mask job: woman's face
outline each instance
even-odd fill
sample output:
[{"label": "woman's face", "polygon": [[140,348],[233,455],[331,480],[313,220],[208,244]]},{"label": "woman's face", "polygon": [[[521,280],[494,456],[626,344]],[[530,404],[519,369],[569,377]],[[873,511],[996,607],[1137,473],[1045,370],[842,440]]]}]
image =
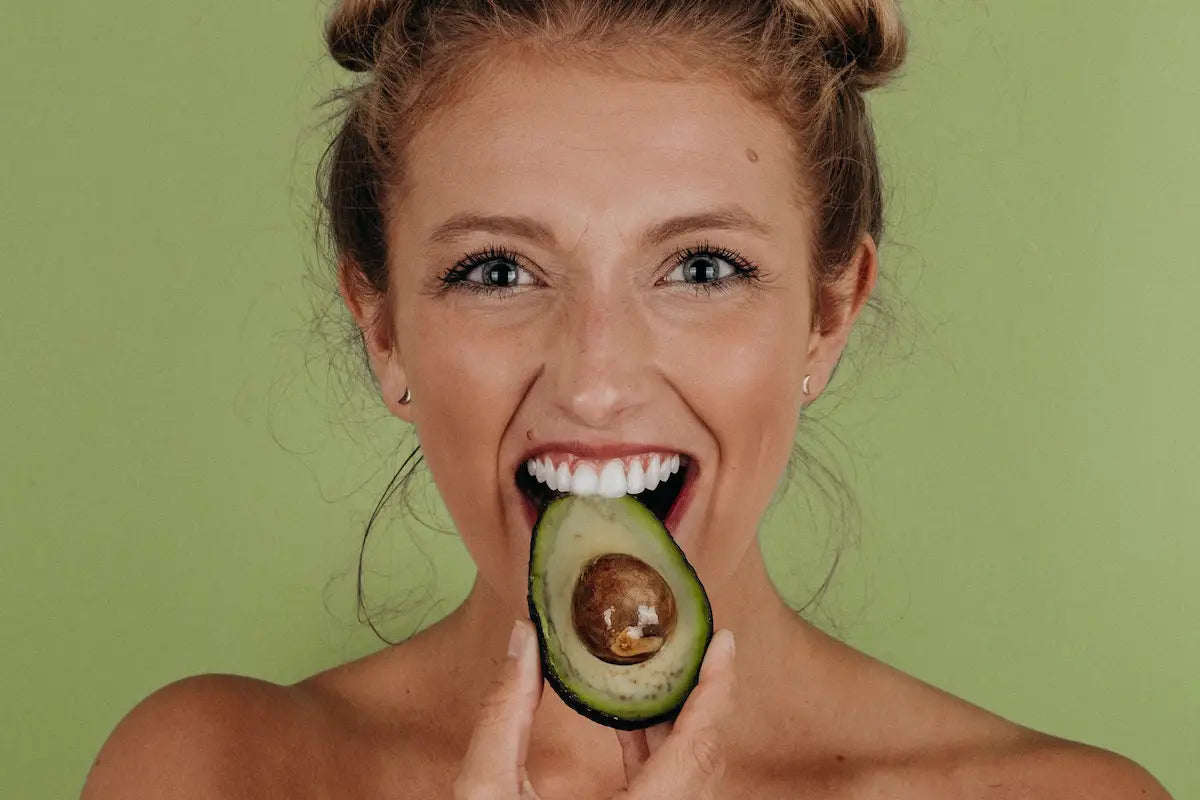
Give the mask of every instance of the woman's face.
[{"label": "woman's face", "polygon": [[[839,355],[845,336],[815,337],[811,329],[809,220],[794,196],[795,169],[787,134],[778,121],[722,84],[691,82],[652,82],[495,62],[487,85],[426,124],[410,145],[405,196],[389,213],[393,341],[372,340],[372,362],[392,412],[415,423],[426,462],[483,580],[513,604],[524,596],[529,543],[539,495],[548,488],[619,493],[642,488],[707,585],[715,589],[744,554],[786,465],[801,405],[803,376],[812,372],[814,397]],[[396,404],[407,386],[414,395],[410,406]],[[681,455],[675,475],[664,466]]]}]

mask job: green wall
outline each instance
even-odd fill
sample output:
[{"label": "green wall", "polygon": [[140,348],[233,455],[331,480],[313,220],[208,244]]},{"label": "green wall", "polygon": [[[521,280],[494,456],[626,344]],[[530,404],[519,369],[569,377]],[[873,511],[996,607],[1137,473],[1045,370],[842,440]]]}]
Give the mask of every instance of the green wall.
[{"label": "green wall", "polygon": [[[322,145],[313,104],[340,76],[321,61],[318,4],[234,1],[5,2],[0,23],[1,135],[0,454],[0,797],[72,797],[105,735],[134,703],[161,684],[194,672],[231,671],[289,682],[378,646],[353,617],[351,579],[362,524],[396,464],[401,427],[332,367],[328,335],[309,331],[320,289],[304,278],[319,267],[306,224],[312,169]],[[1180,798],[1200,795],[1200,598],[1200,423],[1197,418],[1200,277],[1192,238],[1200,215],[1200,57],[1194,47],[1200,12],[1193,1],[1117,2],[919,0],[905,5],[914,40],[906,77],[873,99],[890,185],[894,241],[883,253],[900,319],[887,350],[857,357],[813,410],[844,445],[833,450],[859,494],[862,543],[847,554],[823,609],[851,642],[901,668],[1025,724],[1127,753],[1148,767]],[[422,590],[436,586],[441,614],[468,585],[471,567],[452,536],[409,529],[396,515],[373,554],[375,596],[423,608]],[[781,581],[799,593],[818,583],[831,553],[797,490],[770,523],[765,540]],[[388,624],[399,635],[417,620],[413,614]]]}]

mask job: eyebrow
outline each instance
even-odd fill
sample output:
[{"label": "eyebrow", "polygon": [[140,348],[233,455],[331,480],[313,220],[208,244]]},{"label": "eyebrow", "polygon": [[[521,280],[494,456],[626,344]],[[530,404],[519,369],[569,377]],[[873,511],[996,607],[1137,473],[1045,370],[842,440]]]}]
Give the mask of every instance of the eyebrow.
[{"label": "eyebrow", "polygon": [[[644,233],[640,242],[641,247],[655,246],[677,237],[704,230],[743,230],[769,237],[773,232],[771,228],[740,205],[729,205],[703,212],[673,217],[657,223]],[[450,243],[472,232],[481,232],[497,234],[509,234],[526,239],[548,248],[556,246],[556,237],[551,229],[539,221],[528,216],[488,215],[473,213],[461,213],[453,216],[437,226],[427,241],[432,244]]]}]

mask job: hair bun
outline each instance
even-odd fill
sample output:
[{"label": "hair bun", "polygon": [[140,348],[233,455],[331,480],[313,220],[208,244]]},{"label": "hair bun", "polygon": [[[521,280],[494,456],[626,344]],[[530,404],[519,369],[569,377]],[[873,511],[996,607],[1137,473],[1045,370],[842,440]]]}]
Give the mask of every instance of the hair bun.
[{"label": "hair bun", "polygon": [[378,34],[401,4],[402,0],[340,0],[330,15],[325,27],[325,39],[330,55],[344,68],[358,72],[370,71],[374,67],[376,45]]},{"label": "hair bun", "polygon": [[861,90],[869,90],[884,85],[903,63],[907,52],[907,31],[902,19],[897,0],[791,0],[792,4],[803,12],[814,25],[826,59],[835,69],[848,71],[854,84]]}]

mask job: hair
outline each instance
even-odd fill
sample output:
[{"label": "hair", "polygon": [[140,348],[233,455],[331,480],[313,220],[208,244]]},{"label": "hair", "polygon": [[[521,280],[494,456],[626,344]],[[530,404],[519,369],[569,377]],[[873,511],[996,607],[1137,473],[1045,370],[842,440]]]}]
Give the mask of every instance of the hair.
[{"label": "hair", "polygon": [[[883,185],[872,124],[863,93],[885,85],[906,59],[907,32],[896,0],[341,0],[327,20],[325,36],[330,55],[343,67],[361,75],[361,80],[331,96],[338,128],[318,167],[320,202],[318,230],[335,259],[340,277],[352,291],[375,294],[382,317],[391,311],[386,215],[405,190],[406,147],[420,127],[471,87],[496,54],[514,52],[552,64],[579,64],[602,71],[639,77],[730,80],[749,99],[777,115],[794,141],[797,193],[811,213],[813,327],[826,333],[843,298],[835,289],[866,234],[880,244],[884,233]],[[415,449],[386,489],[364,531],[363,548],[381,508],[406,485],[422,459]],[[830,470],[818,464],[827,497],[850,496],[849,487]],[[358,583],[359,617],[374,625],[365,609],[360,551]],[[355,328],[367,374],[371,374],[362,331]],[[795,460],[813,466],[813,458],[798,444]]]}]

